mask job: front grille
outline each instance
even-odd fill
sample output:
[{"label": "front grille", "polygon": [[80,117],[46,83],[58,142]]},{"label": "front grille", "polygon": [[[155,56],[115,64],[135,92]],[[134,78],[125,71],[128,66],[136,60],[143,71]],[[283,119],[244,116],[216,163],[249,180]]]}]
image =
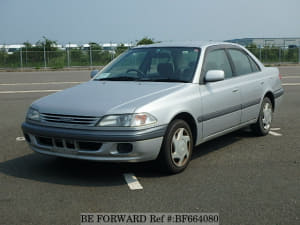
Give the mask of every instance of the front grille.
[{"label": "front grille", "polygon": [[100,142],[82,141],[69,139],[57,138],[47,137],[35,136],[38,146],[39,145],[54,148],[60,148],[73,150],[84,151],[96,151],[100,149],[102,145],[102,143]]},{"label": "front grille", "polygon": [[67,115],[53,114],[45,113],[41,113],[40,116],[42,122],[60,124],[76,125],[87,126],[94,126],[97,122],[99,119],[98,117],[82,116]]}]

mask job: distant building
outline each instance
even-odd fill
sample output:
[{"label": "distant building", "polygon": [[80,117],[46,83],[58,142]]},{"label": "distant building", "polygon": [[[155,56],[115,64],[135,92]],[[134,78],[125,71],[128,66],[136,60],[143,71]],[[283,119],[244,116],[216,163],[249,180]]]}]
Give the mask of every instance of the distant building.
[{"label": "distant building", "polygon": [[[111,53],[115,53],[115,49],[117,48],[118,44],[116,43],[100,43],[99,46],[102,47],[103,50],[108,51]],[[90,44],[83,44],[81,47],[81,49],[85,50],[89,50],[90,48]]]},{"label": "distant building", "polygon": [[82,47],[83,50],[89,50],[90,49],[90,45],[88,44],[83,44]]},{"label": "distant building", "polygon": [[51,46],[59,49],[64,50],[64,49],[63,45],[59,44],[52,44]]},{"label": "distant building", "polygon": [[78,49],[81,47],[77,44],[67,43],[69,44],[65,44],[63,47],[66,49]]},{"label": "distant building", "polygon": [[286,48],[300,47],[300,37],[297,38],[246,38],[229,40],[225,41],[227,42],[231,42],[240,44],[244,46],[251,45],[249,44],[254,44],[259,47],[272,46]]},{"label": "distant building", "polygon": [[119,44],[113,43],[105,43],[101,44],[101,45],[104,50],[113,51],[115,50],[118,45]]},{"label": "distant building", "polygon": [[13,54],[15,52],[20,50],[20,49],[25,47],[25,45],[21,44],[14,44],[12,45],[0,45],[0,50],[4,50],[5,51],[9,54]]}]

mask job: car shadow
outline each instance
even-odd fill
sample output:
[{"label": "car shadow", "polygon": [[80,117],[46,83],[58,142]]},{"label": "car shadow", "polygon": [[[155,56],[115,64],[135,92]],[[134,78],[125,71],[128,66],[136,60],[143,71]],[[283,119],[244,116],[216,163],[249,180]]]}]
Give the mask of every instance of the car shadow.
[{"label": "car shadow", "polygon": [[0,163],[0,172],[10,176],[43,182],[67,185],[88,186],[113,186],[124,185],[124,181],[118,177],[120,177],[118,169],[111,164],[100,163],[60,158],[42,155],[36,153],[32,153]]},{"label": "car shadow", "polygon": [[238,130],[228,134],[211,140],[199,145],[195,147],[193,151],[192,160],[196,159],[211,152],[216,151],[222,148],[230,145],[245,138],[257,138],[257,136],[248,128],[243,128],[245,129]]},{"label": "car shadow", "polygon": [[[108,163],[78,160],[46,156],[35,153],[31,153],[26,155],[9,160],[0,163],[0,172],[10,176],[43,182],[67,185],[84,186],[118,186],[126,184],[122,176],[125,173],[133,173],[139,177],[146,178],[158,178],[171,175],[161,172],[157,164],[153,162],[137,163]],[[236,142],[243,138],[248,138],[255,137],[253,134],[245,130],[242,130],[226,135],[202,144],[193,151],[192,160],[193,160]]]}]

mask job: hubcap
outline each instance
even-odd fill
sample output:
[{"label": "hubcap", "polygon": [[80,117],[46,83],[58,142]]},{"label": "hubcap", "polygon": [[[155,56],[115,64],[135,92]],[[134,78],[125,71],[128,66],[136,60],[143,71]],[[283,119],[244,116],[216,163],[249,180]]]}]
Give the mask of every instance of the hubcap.
[{"label": "hubcap", "polygon": [[272,120],[272,106],[268,103],[266,103],[263,108],[263,114],[262,121],[264,129],[267,130],[270,128]]},{"label": "hubcap", "polygon": [[181,128],[177,129],[173,136],[171,146],[171,154],[172,160],[176,166],[180,167],[185,165],[187,163],[190,153],[190,136],[188,132],[185,128]]}]

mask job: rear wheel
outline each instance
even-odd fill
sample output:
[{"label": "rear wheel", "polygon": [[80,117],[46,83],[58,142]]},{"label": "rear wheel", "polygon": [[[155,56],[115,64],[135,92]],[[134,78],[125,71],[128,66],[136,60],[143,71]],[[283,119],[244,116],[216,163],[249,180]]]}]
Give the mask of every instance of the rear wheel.
[{"label": "rear wheel", "polygon": [[259,135],[260,136],[264,136],[268,134],[270,130],[273,116],[273,106],[271,100],[267,97],[266,96],[263,100],[261,107],[259,116],[257,122],[251,126],[251,127],[255,134]]},{"label": "rear wheel", "polygon": [[165,171],[169,173],[178,173],[184,170],[187,166],[191,158],[193,146],[193,140],[192,133],[189,126],[185,121],[181,120],[173,120],[170,124],[165,135],[160,154],[158,158],[161,168]]}]

